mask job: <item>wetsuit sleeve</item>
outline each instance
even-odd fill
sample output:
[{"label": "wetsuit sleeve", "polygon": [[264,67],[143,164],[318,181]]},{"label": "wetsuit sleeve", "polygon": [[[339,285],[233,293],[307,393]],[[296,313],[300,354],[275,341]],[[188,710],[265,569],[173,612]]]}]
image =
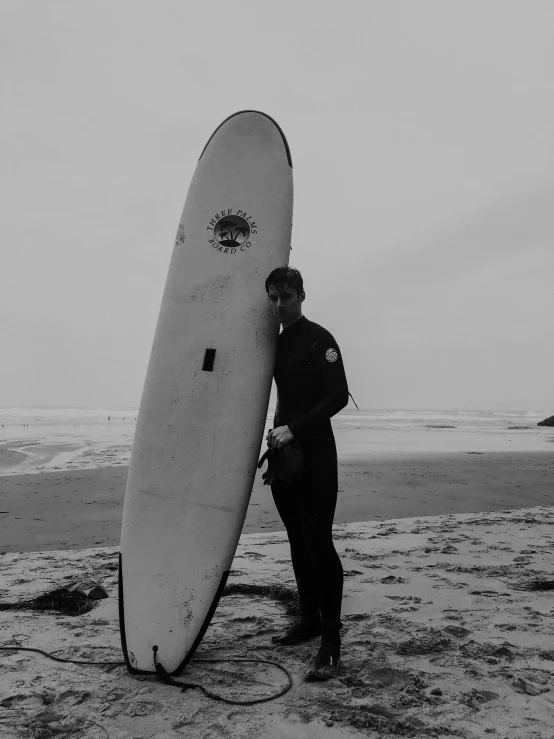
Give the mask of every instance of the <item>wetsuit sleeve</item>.
[{"label": "wetsuit sleeve", "polygon": [[288,426],[293,435],[299,439],[308,438],[315,432],[322,421],[328,420],[348,404],[348,387],[342,358],[338,346],[330,334],[328,339],[319,339],[312,347],[310,352],[312,356],[311,360],[314,364],[316,379],[319,383],[323,391],[321,400],[312,408],[296,417]]}]

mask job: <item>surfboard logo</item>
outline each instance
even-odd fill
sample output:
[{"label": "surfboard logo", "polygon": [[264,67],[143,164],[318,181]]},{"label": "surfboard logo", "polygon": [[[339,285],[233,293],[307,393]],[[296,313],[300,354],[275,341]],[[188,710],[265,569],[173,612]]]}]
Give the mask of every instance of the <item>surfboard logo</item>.
[{"label": "surfboard logo", "polygon": [[245,251],[252,246],[251,236],[257,234],[257,227],[253,218],[243,210],[239,209],[228,209],[216,214],[210,221],[206,229],[212,232],[212,237],[209,242],[213,248],[222,253],[227,254],[234,254],[238,251]]},{"label": "surfboard logo", "polygon": [[333,362],[337,361],[338,357],[338,352],[334,349],[330,348],[325,352],[325,357],[328,362]]},{"label": "surfboard logo", "polygon": [[214,227],[214,236],[216,241],[224,247],[238,247],[247,241],[250,235],[250,227],[247,221],[242,217],[235,215],[230,215],[220,219]]}]

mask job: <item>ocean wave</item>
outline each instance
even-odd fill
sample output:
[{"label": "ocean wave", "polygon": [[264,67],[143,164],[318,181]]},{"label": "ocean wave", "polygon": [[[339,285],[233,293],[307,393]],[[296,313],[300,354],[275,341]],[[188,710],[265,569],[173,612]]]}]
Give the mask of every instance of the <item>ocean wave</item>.
[{"label": "ocean wave", "polygon": [[50,425],[58,423],[65,425],[80,423],[94,424],[107,422],[109,418],[114,421],[134,421],[138,413],[137,409],[118,409],[104,408],[100,409],[80,408],[24,408],[14,407],[12,408],[0,408],[0,418],[4,424],[39,423]]},{"label": "ocean wave", "polygon": [[[26,458],[15,464],[9,474],[20,474],[24,471],[44,471],[48,469],[76,469],[128,464],[135,430],[137,409],[13,408],[0,410],[0,424],[7,424],[0,431],[0,441],[3,447],[25,453]],[[536,428],[536,419],[548,417],[549,413],[534,411],[505,412],[491,411],[368,409],[358,410],[346,409],[332,419],[337,441],[346,444],[362,444],[366,446],[384,442],[387,448],[405,449],[420,446],[443,448],[446,443],[452,450],[470,442],[496,448],[539,448],[551,438],[552,430]],[[270,428],[273,422],[274,408],[269,408],[265,428]]]}]

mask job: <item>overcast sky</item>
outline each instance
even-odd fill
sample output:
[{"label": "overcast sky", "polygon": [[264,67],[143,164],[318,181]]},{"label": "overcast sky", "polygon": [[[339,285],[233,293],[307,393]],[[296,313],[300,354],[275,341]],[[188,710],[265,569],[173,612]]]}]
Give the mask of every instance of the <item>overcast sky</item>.
[{"label": "overcast sky", "polygon": [[334,333],[344,356],[350,388],[360,408],[515,409],[554,412],[554,148],[554,4],[549,0],[365,0],[336,3],[240,1],[91,0],[0,0],[0,198],[0,294],[1,324],[0,405],[138,406],[172,246],[186,192],[204,142],[224,118],[241,109],[260,109],[275,118],[288,137],[294,165],[295,201],[291,264],[303,272],[306,289],[305,314]]}]

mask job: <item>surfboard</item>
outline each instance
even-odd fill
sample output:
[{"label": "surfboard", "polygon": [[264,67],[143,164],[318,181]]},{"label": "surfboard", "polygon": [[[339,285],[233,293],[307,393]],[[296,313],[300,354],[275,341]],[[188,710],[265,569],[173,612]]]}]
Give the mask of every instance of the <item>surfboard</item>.
[{"label": "surfboard", "polygon": [[119,567],[119,607],[121,642],[128,670],[133,673],[155,673],[153,646],[158,648],[157,659],[169,674],[179,674],[192,656],[207,629],[229,573],[250,498],[266,420],[279,325],[271,313],[264,283],[272,269],[288,264],[292,223],[293,192],[292,163],[286,138],[275,121],[259,111],[242,111],[226,119],[214,132],[202,152],[189,187],[175,241],[140,404],[124,500]]}]

